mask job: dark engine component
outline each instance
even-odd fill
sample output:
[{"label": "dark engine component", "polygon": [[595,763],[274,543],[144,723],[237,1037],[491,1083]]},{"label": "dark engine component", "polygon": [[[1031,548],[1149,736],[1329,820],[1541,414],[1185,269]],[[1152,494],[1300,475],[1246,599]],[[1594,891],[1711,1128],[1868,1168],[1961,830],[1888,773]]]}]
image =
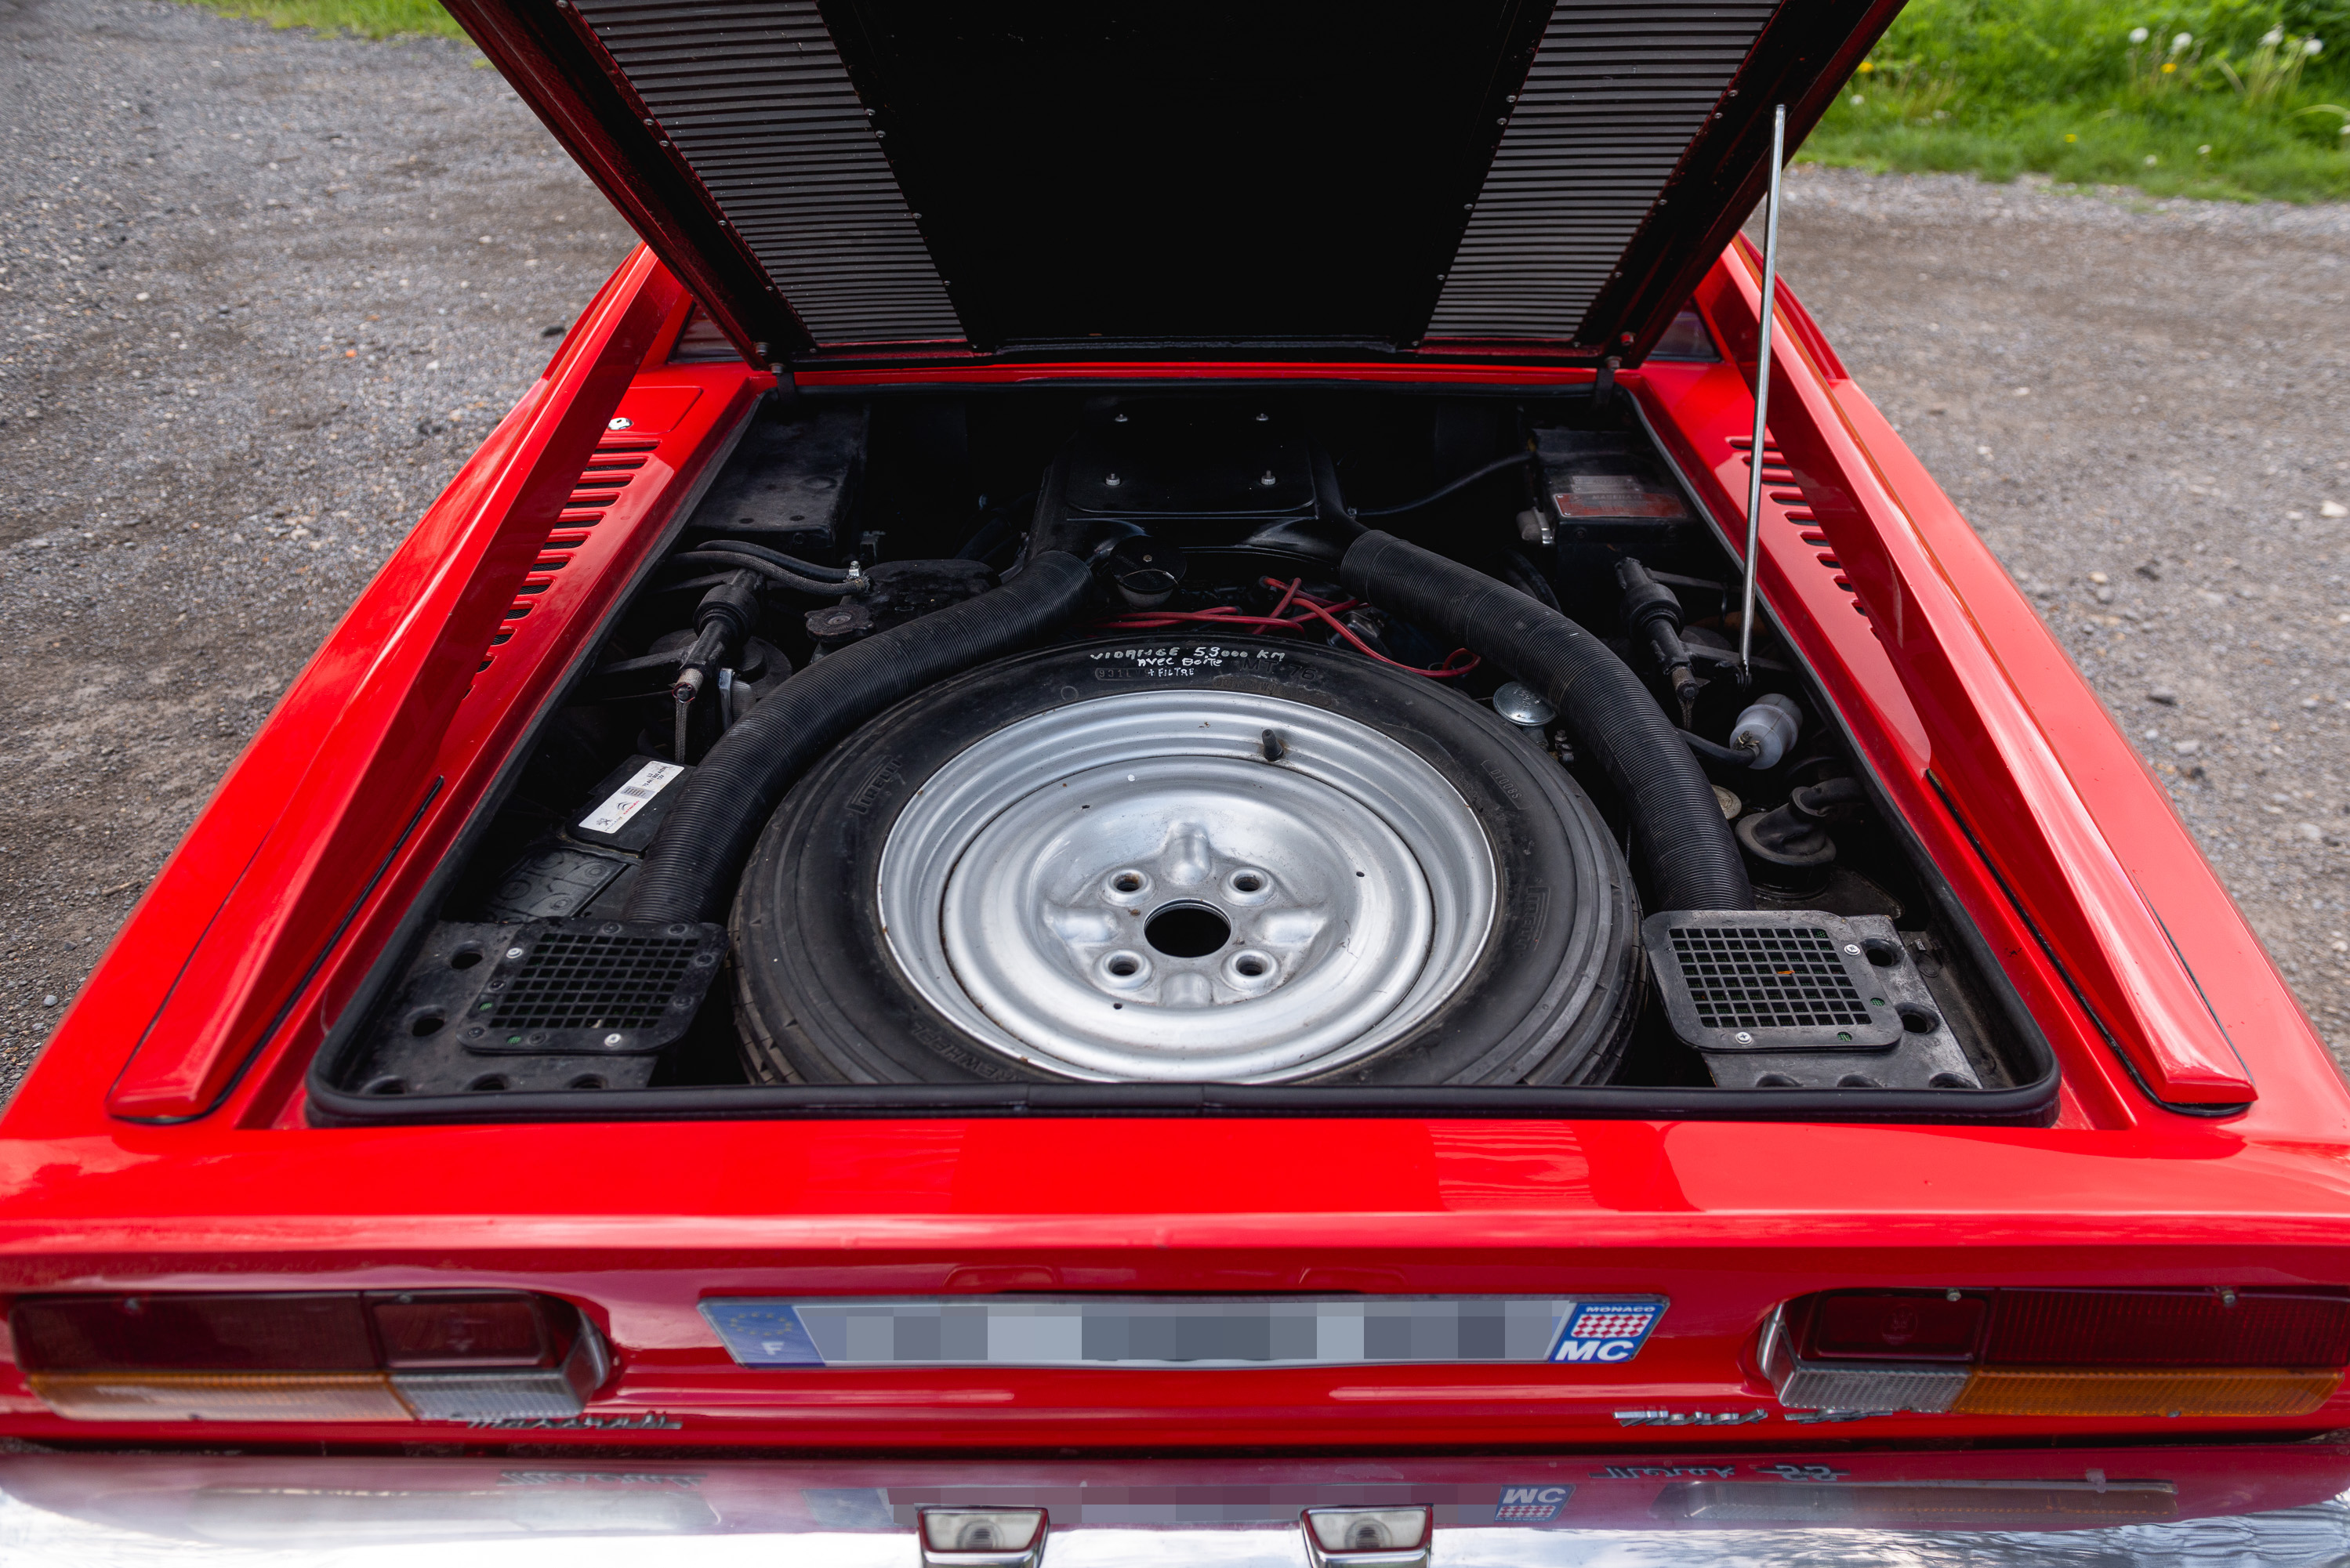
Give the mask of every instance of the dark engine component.
[{"label": "dark engine component", "polygon": [[1631,882],[1606,823],[1570,774],[1482,706],[1435,691],[1423,676],[1314,644],[1158,639],[1048,649],[983,667],[922,693],[863,727],[795,785],[760,837],[734,909],[738,1027],[758,1081],[929,1083],[1013,1078],[1364,1084],[1571,1084],[1606,1081],[1630,1037],[1638,978]]},{"label": "dark engine component", "polygon": [[796,406],[772,400],[761,407],[728,464],[703,498],[687,525],[694,534],[752,534],[781,549],[821,555],[846,545],[864,473],[870,414],[863,406]]},{"label": "dark engine component", "polygon": [[433,928],[388,1005],[376,1012],[354,1085],[362,1094],[414,1096],[499,1090],[642,1087],[650,1081],[660,1053],[686,1033],[725,956],[725,933],[714,924],[655,924],[585,919],[535,921],[513,925],[444,922]]},{"label": "dark engine component", "polygon": [[1639,561],[1627,556],[1618,562],[1616,574],[1623,595],[1621,613],[1626,629],[1646,643],[1649,653],[1679,705],[1684,727],[1690,722],[1701,682],[1692,673],[1690,654],[1680,637],[1684,618],[1681,604],[1670,587],[1656,581]]},{"label": "dark engine component", "polygon": [[1286,408],[1277,403],[1160,397],[1098,400],[1088,405],[1077,432],[1055,458],[1040,488],[1028,548],[1089,555],[1107,542],[1147,533],[1180,545],[1231,545],[1278,551],[1333,561],[1358,528],[1347,515],[1330,459],[1309,441]]},{"label": "dark engine component", "polygon": [[1857,780],[1841,776],[1792,790],[1787,803],[1771,811],[1742,817],[1736,826],[1737,838],[1753,864],[1755,880],[1777,892],[1796,895],[1813,894],[1825,885],[1838,850],[1827,826],[1858,819],[1866,810],[1866,796]]},{"label": "dark engine component", "polygon": [[1340,575],[1348,591],[1422,626],[1438,629],[1506,669],[1553,702],[1579,752],[1595,757],[1627,807],[1638,867],[1652,898],[1670,907],[1734,909],[1752,907],[1752,888],[1716,795],[1677,730],[1638,680],[1605,644],[1566,618],[1483,574],[1383,533],[1371,532],[1347,549]]},{"label": "dark engine component", "polygon": [[852,601],[808,611],[804,618],[811,640],[831,649],[978,597],[994,585],[994,573],[981,561],[948,558],[881,562],[864,569],[864,590]]},{"label": "dark engine component", "polygon": [[1120,602],[1129,608],[1150,608],[1164,605],[1183,583],[1189,566],[1182,550],[1167,540],[1139,533],[1117,541],[1100,565]]},{"label": "dark engine component", "polygon": [[636,919],[699,920],[724,911],[744,857],[785,790],[802,769],[843,736],[887,707],[979,660],[1027,646],[1073,618],[1088,598],[1092,576],[1083,562],[1057,551],[1038,556],[1010,584],[841,649],[781,685],[729,730],[703,758],[650,851],[628,913]]},{"label": "dark engine component", "polygon": [[1890,919],[1876,917],[1843,918],[1821,911],[1681,910],[1661,911],[1644,921],[1641,933],[1667,1016],[1679,1040],[1701,1053],[1716,1083],[1728,1087],[1971,1088],[1982,1087]]}]

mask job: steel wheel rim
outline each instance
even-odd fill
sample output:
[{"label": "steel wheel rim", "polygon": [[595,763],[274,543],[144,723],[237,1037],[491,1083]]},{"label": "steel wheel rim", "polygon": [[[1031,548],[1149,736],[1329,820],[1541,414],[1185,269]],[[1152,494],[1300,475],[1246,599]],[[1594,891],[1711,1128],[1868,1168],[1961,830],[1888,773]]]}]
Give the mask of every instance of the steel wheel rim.
[{"label": "steel wheel rim", "polygon": [[[981,1045],[1022,1067],[1086,1080],[1274,1082],[1321,1076],[1377,1054],[1423,1020],[1471,973],[1492,929],[1499,885],[1492,847],[1467,803],[1430,763],[1383,732],[1315,706],[1250,692],[1193,690],[1132,693],[1076,703],[1013,724],[962,752],[926,782],[889,830],[879,869],[879,906],[891,954],[916,992]],[[1264,760],[1266,730],[1280,737],[1279,761]]]}]

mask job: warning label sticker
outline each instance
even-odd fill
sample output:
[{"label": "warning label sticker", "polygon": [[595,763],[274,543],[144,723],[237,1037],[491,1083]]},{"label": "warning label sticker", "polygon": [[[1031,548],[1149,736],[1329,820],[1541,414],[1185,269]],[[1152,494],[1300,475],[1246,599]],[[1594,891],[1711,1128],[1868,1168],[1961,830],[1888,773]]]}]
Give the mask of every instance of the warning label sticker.
[{"label": "warning label sticker", "polygon": [[685,769],[677,764],[650,760],[626,783],[578,825],[583,830],[609,834],[617,831]]}]

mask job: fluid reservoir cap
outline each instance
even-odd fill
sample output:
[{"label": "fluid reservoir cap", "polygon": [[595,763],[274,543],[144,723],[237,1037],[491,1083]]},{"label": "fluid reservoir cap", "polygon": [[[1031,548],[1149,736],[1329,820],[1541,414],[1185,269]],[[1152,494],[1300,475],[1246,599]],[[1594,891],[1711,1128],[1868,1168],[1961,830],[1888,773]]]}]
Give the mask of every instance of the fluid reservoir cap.
[{"label": "fluid reservoir cap", "polygon": [[1531,729],[1542,729],[1555,719],[1555,709],[1546,699],[1522,682],[1511,681],[1501,686],[1492,695],[1491,703],[1496,712],[1513,724]]},{"label": "fluid reservoir cap", "polygon": [[1740,713],[1731,732],[1729,744],[1734,748],[1753,750],[1754,757],[1748,766],[1760,770],[1775,766],[1796,739],[1803,711],[1793,700],[1780,693],[1766,693]]},{"label": "fluid reservoir cap", "polygon": [[1181,549],[1167,540],[1139,533],[1120,539],[1108,553],[1103,567],[1120,597],[1129,607],[1147,608],[1165,604],[1185,576],[1187,563]]}]

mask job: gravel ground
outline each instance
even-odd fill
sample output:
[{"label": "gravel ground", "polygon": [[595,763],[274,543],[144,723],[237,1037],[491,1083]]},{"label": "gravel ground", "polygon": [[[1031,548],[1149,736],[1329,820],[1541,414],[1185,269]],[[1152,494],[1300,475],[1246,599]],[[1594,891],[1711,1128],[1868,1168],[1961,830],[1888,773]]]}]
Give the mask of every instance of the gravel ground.
[{"label": "gravel ground", "polygon": [[280,692],[422,509],[548,359],[556,337],[633,243],[624,225],[473,50],[453,43],[337,41],[141,0],[0,0],[0,782],[13,807],[0,818],[0,1085],[12,1085],[102,948]]},{"label": "gravel ground", "polygon": [[[285,685],[417,514],[544,363],[558,333],[628,248],[626,229],[505,89],[463,46],[323,39],[145,0],[0,0],[0,711],[10,715],[0,777],[13,809],[0,818],[0,1086],[13,1083],[113,931]],[[2135,734],[2336,1048],[2350,1044],[2349,759],[2342,748],[2350,617],[2338,505],[2350,501],[2348,210],[2167,203],[1808,170],[1791,180],[1783,268],[1849,363],[2055,622]]]}]

